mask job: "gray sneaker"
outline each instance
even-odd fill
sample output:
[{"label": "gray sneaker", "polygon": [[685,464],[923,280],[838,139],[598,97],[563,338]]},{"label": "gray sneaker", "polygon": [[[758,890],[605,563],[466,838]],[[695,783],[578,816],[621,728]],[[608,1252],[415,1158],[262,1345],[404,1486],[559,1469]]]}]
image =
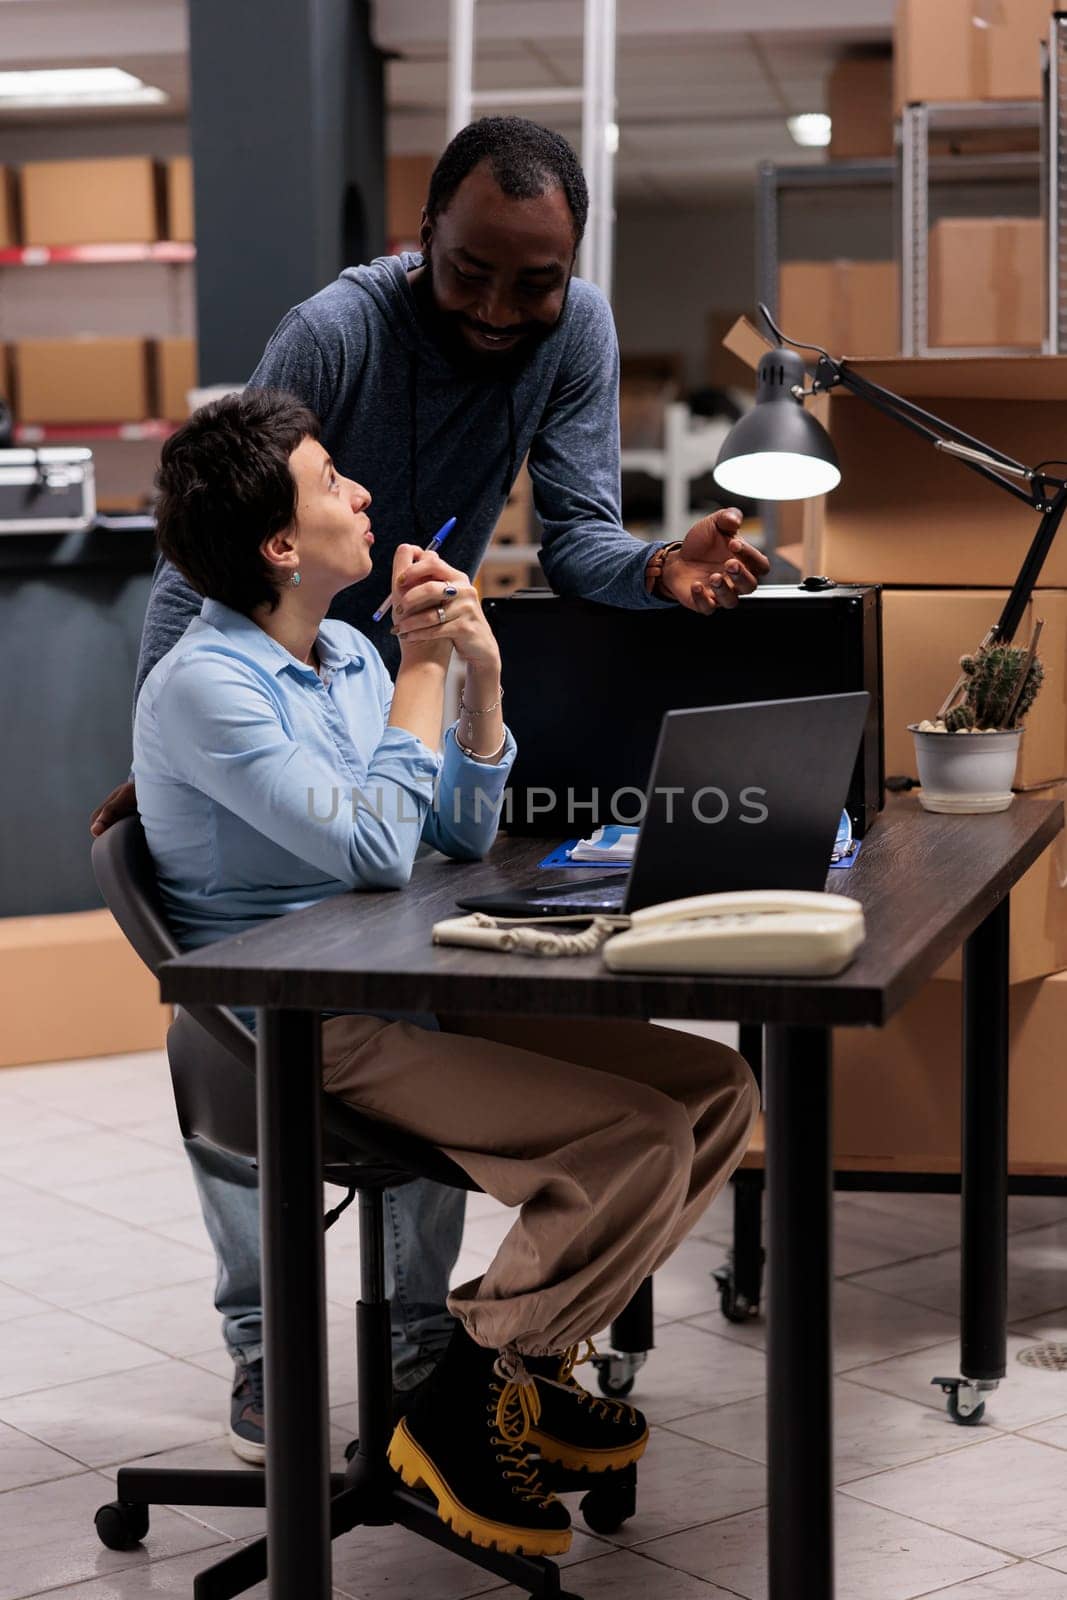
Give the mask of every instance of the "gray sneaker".
[{"label": "gray sneaker", "polygon": [[239,1458],[252,1465],[263,1465],[265,1458],[264,1407],[264,1384],[263,1363],[261,1359],[246,1366],[235,1362],[235,1376],[230,1405],[229,1424],[229,1436],[231,1447]]}]

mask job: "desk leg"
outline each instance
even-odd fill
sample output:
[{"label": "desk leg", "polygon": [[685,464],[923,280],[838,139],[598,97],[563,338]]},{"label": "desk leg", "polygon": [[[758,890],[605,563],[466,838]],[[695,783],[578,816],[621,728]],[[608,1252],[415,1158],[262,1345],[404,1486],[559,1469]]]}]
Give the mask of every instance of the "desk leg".
[{"label": "desk leg", "polygon": [[768,1530],[769,1600],[834,1600],[832,1441],[832,1246],[831,1035],[824,1027],[768,1026],[764,1064],[768,1241]]},{"label": "desk leg", "polygon": [[1009,901],[1006,896],[988,915],[964,945],[963,998],[961,1382],[957,1395],[950,1393],[950,1408],[960,1421],[979,1421],[984,1394],[994,1389],[1006,1372],[1009,1019]]},{"label": "desk leg", "polygon": [[325,1287],[323,1241],[321,1123],[321,1023],[317,1011],[257,1011],[257,1080],[265,1366],[267,1551],[270,1600],[329,1600],[331,1589],[328,1428],[325,1343]]}]

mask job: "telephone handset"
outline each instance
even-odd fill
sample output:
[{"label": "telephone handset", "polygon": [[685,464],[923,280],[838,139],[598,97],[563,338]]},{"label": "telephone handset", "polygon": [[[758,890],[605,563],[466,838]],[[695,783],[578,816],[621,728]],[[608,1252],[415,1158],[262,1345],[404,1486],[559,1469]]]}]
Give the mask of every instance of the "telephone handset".
[{"label": "telephone handset", "polygon": [[736,975],[831,976],[847,967],[866,936],[861,903],[843,896],[818,892],[757,890],[694,896],[633,911],[629,929],[612,937],[603,947],[604,962],[611,970]]}]

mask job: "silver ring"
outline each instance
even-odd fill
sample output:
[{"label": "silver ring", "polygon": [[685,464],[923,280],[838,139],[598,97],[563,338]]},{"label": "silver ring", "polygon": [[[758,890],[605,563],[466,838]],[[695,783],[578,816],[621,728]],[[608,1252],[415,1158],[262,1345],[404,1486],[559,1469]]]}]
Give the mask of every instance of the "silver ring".
[{"label": "silver ring", "polygon": [[437,613],[438,623],[442,625],[445,623],[446,619],[445,607],[441,605],[436,608]]},{"label": "silver ring", "polygon": [[447,598],[451,598],[456,596],[458,592],[457,588],[454,584],[448,583],[443,586],[443,595]]}]

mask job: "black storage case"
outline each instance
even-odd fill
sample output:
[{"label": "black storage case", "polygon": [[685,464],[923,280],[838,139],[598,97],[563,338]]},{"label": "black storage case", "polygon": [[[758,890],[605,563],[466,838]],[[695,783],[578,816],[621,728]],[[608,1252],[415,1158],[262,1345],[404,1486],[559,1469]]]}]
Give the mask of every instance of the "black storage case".
[{"label": "black storage case", "polygon": [[506,719],[519,744],[505,824],[513,831],[572,837],[605,822],[634,820],[639,803],[633,793],[620,797],[613,815],[611,797],[621,790],[645,790],[663,714],[673,709],[868,690],[871,706],[847,801],[855,833],[863,837],[884,804],[880,587],[843,585],[809,590],[799,586],[766,586],[742,600],[737,608],[710,618],[679,609],[631,611],[558,596],[547,590],[527,590],[483,604],[502,652]]}]

